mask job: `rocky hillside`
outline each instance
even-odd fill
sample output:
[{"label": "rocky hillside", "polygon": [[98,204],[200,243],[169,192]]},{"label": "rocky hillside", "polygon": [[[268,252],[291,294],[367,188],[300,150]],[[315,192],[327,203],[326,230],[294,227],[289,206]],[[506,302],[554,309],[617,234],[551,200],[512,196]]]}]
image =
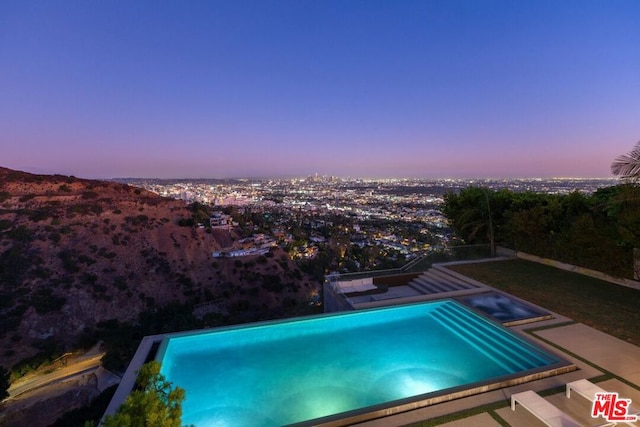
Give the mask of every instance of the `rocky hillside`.
[{"label": "rocky hillside", "polygon": [[303,304],[318,287],[298,269],[285,253],[277,249],[265,255],[250,258],[214,260],[210,254],[236,239],[233,232],[179,226],[192,216],[184,202],[161,197],[141,189],[117,183],[78,179],[73,177],[36,175],[0,168],[0,350],[0,365],[9,366],[36,353],[44,340],[53,340],[71,347],[83,330],[105,320],[134,321],[140,312],[172,302],[199,303],[216,300],[220,310],[229,315],[248,313],[280,313],[288,307]]}]

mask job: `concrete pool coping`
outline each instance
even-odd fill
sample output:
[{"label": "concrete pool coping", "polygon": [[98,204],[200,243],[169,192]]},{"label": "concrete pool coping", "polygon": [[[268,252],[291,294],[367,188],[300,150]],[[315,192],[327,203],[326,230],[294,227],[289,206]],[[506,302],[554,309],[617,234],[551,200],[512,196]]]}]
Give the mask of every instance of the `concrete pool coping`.
[{"label": "concrete pool coping", "polygon": [[[409,410],[401,413],[388,413],[380,418],[369,420],[352,419],[350,425],[375,427],[398,426],[410,424],[461,412],[486,405],[503,403],[506,407],[511,394],[526,390],[542,391],[564,386],[568,382],[583,378],[594,378],[606,374],[613,375],[623,381],[614,382],[612,391],[625,392],[636,404],[640,402],[640,354],[640,348],[565,317],[548,311],[553,315],[553,319],[509,327],[508,329],[518,331],[529,340],[574,364],[577,369],[573,371],[481,393],[467,397],[455,397],[455,399]],[[136,372],[143,363],[149,359],[153,346],[159,344],[166,335],[146,336],[142,341],[105,413],[113,414],[133,388]],[[499,410],[493,413],[504,414],[502,419],[512,425],[529,425],[530,420],[523,410],[513,414]],[[455,425],[478,425],[479,420],[474,416],[465,421],[457,421]],[[562,402],[574,406],[578,404],[573,398],[571,402]],[[493,288],[485,287],[485,291]],[[628,394],[630,388],[632,395]]]}]

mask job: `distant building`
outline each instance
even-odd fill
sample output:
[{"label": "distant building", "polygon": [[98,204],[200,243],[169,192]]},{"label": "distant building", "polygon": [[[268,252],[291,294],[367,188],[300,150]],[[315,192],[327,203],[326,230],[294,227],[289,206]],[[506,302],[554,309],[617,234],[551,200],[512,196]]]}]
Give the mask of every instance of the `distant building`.
[{"label": "distant building", "polygon": [[310,238],[311,241],[315,243],[324,243],[326,242],[326,238],[322,236],[316,235],[312,235]]},{"label": "distant building", "polygon": [[213,229],[220,228],[229,228],[238,224],[234,223],[232,217],[223,213],[219,212],[214,212],[209,219],[210,225]]},{"label": "distant building", "polygon": [[251,248],[247,249],[241,249],[226,251],[216,251],[212,253],[212,257],[215,258],[238,257],[259,255],[263,255],[269,252],[269,248]]}]

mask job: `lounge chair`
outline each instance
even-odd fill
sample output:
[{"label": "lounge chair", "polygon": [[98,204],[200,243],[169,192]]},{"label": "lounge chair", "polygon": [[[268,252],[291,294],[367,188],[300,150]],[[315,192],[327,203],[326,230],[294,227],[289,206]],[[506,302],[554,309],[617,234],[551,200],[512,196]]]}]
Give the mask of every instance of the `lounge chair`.
[{"label": "lounge chair", "polygon": [[577,421],[565,413],[533,391],[528,391],[516,393],[511,396],[511,409],[515,412],[516,403],[518,403],[545,424],[550,427],[581,427],[582,425]]},{"label": "lounge chair", "polygon": [[585,379],[581,379],[566,384],[566,397],[570,398],[571,389],[575,392],[591,402],[595,400],[596,393],[606,393],[607,391]]}]

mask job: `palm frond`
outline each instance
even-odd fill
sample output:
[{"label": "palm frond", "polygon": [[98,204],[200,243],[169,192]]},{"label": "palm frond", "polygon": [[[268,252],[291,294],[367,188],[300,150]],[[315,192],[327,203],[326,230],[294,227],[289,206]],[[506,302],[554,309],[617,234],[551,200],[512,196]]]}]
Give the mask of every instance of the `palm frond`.
[{"label": "palm frond", "polygon": [[640,140],[628,154],[618,156],[611,165],[611,170],[614,175],[619,176],[624,179],[633,180],[640,180]]}]

